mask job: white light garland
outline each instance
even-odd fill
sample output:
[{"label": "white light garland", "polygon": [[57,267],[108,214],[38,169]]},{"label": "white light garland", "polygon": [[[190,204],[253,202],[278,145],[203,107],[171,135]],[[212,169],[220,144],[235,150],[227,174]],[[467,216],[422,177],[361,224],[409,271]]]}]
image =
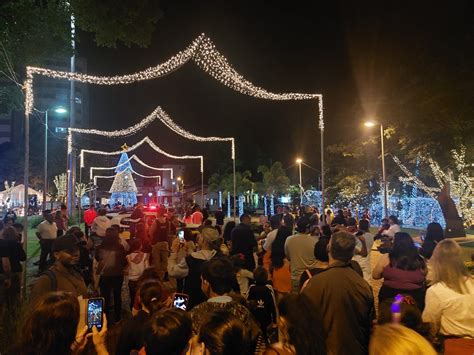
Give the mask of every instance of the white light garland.
[{"label": "white light garland", "polygon": [[407,177],[399,177],[399,180],[410,185],[416,186],[426,192],[427,194],[436,199],[437,195],[446,184],[449,184],[450,190],[450,195],[455,197],[454,201],[458,210],[466,225],[471,225],[474,213],[471,207],[471,202],[473,191],[472,183],[468,174],[468,170],[465,161],[466,150],[464,146],[460,146],[459,152],[455,150],[451,151],[455,164],[457,172],[457,179],[453,178],[453,173],[445,173],[438,164],[430,157],[427,158],[428,162],[439,188],[433,187],[429,187],[424,184],[403,165],[397,157],[392,157]]},{"label": "white light garland", "polygon": [[82,149],[80,155],[80,167],[84,169],[84,153],[106,155],[116,155],[130,152],[141,146],[142,144],[146,143],[153,149],[157,152],[166,156],[173,159],[200,159],[200,172],[203,173],[204,169],[203,155],[196,156],[190,155],[177,156],[166,152],[160,148],[152,141],[151,141],[149,137],[145,137],[140,141],[130,147],[116,151],[109,152],[105,151],[91,150]]},{"label": "white light garland", "polygon": [[122,166],[129,162],[129,161],[134,160],[136,161],[143,166],[153,170],[160,171],[169,171],[171,176],[171,179],[173,179],[173,168],[161,168],[153,167],[145,163],[141,160],[135,155],[134,155],[130,157],[126,160],[126,161],[118,165],[111,167],[90,167],[90,178],[92,181],[93,174],[93,170],[113,170]]},{"label": "white light garland", "polygon": [[234,90],[243,94],[263,99],[276,100],[298,100],[319,99],[319,128],[324,130],[322,94],[288,93],[273,93],[255,85],[251,82],[247,80],[234,69],[220,52],[216,50],[215,46],[211,40],[202,33],[195,41],[184,50],[180,52],[163,63],[158,65],[136,73],[119,76],[97,76],[49,69],[29,66],[26,69],[25,92],[25,114],[29,115],[32,111],[34,103],[33,82],[33,75],[40,75],[54,78],[70,80],[99,85],[109,85],[128,84],[140,81],[158,78],[177,70],[191,59],[203,70],[223,84]]},{"label": "white light garland", "polygon": [[107,131],[92,129],[68,128],[68,153],[72,153],[72,133],[76,133],[89,134],[103,136],[109,138],[124,137],[132,135],[138,132],[146,127],[156,119],[163,110],[158,106],[157,108],[140,122],[132,126],[125,129],[111,131]]},{"label": "white light garland", "polygon": [[393,159],[395,162],[406,176],[407,177],[399,177],[399,181],[403,182],[411,186],[417,185],[416,186],[421,189],[430,196],[436,199],[437,193],[438,193],[442,190],[441,189],[427,186],[416,176],[409,171],[404,164],[402,164],[398,157],[394,156],[393,155]]},{"label": "white light garland", "polygon": [[165,111],[158,107],[158,117],[169,129],[187,139],[203,142],[220,142],[227,141],[231,142],[231,158],[235,160],[235,139],[232,137],[204,137],[195,135],[187,131],[174,122]]},{"label": "white light garland", "polygon": [[93,176],[94,184],[95,185],[97,185],[97,178],[114,178],[126,172],[126,171],[130,171],[131,173],[144,178],[157,178],[159,182],[160,186],[161,184],[161,176],[159,175],[152,175],[148,176],[138,173],[132,169],[127,169],[129,170],[124,170],[115,174],[116,175],[109,175],[105,176],[99,175]]}]

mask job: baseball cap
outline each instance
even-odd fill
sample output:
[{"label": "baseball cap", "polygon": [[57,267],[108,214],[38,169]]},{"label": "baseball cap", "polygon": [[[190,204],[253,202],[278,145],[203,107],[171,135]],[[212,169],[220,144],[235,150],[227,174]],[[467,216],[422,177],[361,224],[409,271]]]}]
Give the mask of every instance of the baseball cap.
[{"label": "baseball cap", "polygon": [[70,235],[67,235],[60,237],[55,240],[52,247],[52,251],[55,252],[63,251],[72,252],[78,250],[79,250],[79,244],[80,244],[75,236]]},{"label": "baseball cap", "polygon": [[201,237],[206,241],[210,243],[215,241],[219,239],[220,238],[219,235],[218,231],[214,228],[211,227],[203,228],[203,229],[201,233]]}]

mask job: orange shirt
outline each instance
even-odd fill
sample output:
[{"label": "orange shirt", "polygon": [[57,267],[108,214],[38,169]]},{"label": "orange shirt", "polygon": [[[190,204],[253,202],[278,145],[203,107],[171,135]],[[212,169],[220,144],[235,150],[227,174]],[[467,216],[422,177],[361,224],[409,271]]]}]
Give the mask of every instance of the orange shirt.
[{"label": "orange shirt", "polygon": [[[281,293],[289,293],[291,290],[291,280],[290,265],[289,261],[285,258],[284,261],[284,265],[280,268],[272,270],[271,277],[272,281],[274,290]],[[264,254],[263,261],[263,267],[268,271],[270,271],[271,265],[271,251],[269,251]]]}]

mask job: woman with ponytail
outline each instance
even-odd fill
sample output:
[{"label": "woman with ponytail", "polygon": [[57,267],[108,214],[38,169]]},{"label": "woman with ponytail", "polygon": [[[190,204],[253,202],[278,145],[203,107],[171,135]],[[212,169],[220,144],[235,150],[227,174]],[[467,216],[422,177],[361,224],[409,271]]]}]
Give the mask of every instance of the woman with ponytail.
[{"label": "woman with ponytail", "polygon": [[157,281],[151,281],[143,283],[139,290],[139,295],[141,303],[141,310],[124,324],[121,332],[117,346],[117,355],[129,355],[132,350],[140,350],[144,344],[145,327],[151,315],[152,315],[166,306],[160,300],[162,299],[163,289],[161,283]]}]

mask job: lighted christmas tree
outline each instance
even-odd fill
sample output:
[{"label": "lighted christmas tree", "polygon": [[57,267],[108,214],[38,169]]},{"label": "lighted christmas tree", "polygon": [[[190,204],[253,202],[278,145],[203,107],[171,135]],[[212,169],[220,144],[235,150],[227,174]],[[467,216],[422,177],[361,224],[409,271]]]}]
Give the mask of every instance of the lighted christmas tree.
[{"label": "lighted christmas tree", "polygon": [[[119,202],[126,206],[133,205],[137,203],[137,196],[136,198],[137,189],[132,174],[132,167],[129,160],[128,154],[125,152],[122,153],[118,163],[116,170],[115,168],[116,175],[113,182],[109,192],[112,193],[111,198],[111,205]],[[128,148],[125,143],[122,149],[126,150]]]}]

